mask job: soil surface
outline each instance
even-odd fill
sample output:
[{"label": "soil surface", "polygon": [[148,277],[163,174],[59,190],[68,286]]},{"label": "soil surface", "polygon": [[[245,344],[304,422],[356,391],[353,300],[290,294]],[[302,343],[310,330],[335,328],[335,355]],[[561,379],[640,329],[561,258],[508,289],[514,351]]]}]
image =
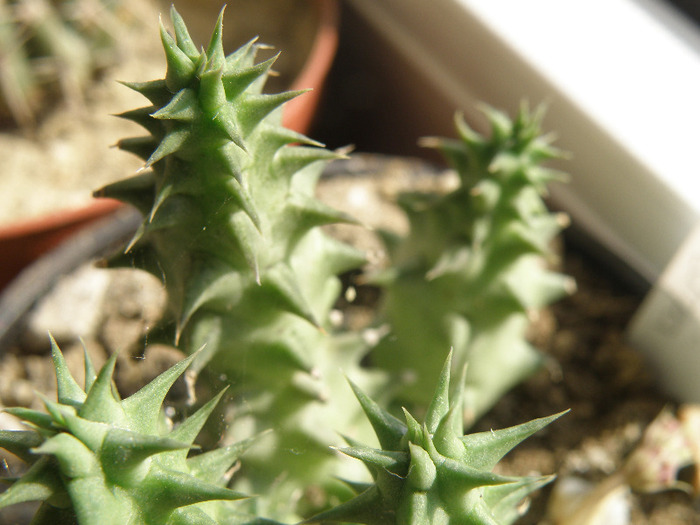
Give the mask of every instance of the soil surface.
[{"label": "soil surface", "polygon": [[[532,335],[539,347],[552,358],[551,365],[511,392],[477,425],[478,429],[500,428],[567,409],[572,410],[542,432],[531,437],[503,459],[504,471],[522,474],[555,472],[561,478],[576,476],[597,484],[619,472],[631,451],[638,445],[643,432],[665,407],[674,410],[678,406],[656,386],[653,374],[640,354],[625,343],[625,329],[643,297],[621,285],[608,269],[581,251],[568,247],[563,256],[563,271],[576,279],[578,288],[576,293],[554,305],[548,312],[545,324],[551,324],[551,333],[545,328]],[[631,524],[700,524],[700,499],[678,489],[650,494],[631,493],[628,498]],[[540,523],[556,483],[544,489],[534,500],[531,512],[521,523]],[[600,523],[616,523],[603,519]]]}]

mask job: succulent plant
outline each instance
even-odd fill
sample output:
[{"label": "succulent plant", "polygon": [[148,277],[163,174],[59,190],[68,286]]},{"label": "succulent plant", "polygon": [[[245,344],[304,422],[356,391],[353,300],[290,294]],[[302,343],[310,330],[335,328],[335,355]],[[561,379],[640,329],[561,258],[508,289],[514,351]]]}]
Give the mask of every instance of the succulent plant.
[{"label": "succulent plant", "polygon": [[0,0],[0,116],[4,114],[23,127],[35,123],[38,111],[44,103],[57,93],[62,100],[71,103],[81,100],[89,83],[96,73],[115,61],[118,49],[114,26],[125,23],[121,20],[125,18],[117,13],[120,2],[108,0]]},{"label": "succulent plant", "polygon": [[358,367],[367,346],[357,336],[331,337],[330,313],[342,288],[337,275],[364,263],[363,254],[323,233],[320,225],[353,220],[321,203],[314,197],[315,185],[325,164],[343,153],[330,151],[311,139],[283,127],[280,122],[282,105],[303,92],[261,93],[274,59],[256,63],[257,44],[254,40],[226,57],[222,47],[222,11],[208,45],[202,51],[194,44],[180,15],[172,8],[173,37],[160,25],[168,69],[164,79],[127,85],[149,99],[152,105],[120,115],[143,126],[151,135],[119,141],[119,147],[143,157],[144,169],[134,176],[103,188],[98,195],[119,198],[136,206],[144,215],[143,223],[118,264],[142,268],[163,279],[172,309],[172,339],[189,354],[204,346],[192,367],[223,375],[240,401],[232,434],[248,420],[253,427],[275,429],[265,454],[270,456],[255,469],[256,476],[269,467],[275,479],[283,471],[296,478],[314,482],[327,478],[324,465],[334,461],[327,444],[339,441],[335,431],[365,424],[342,373],[348,374],[368,389],[379,380]]},{"label": "succulent plant", "polygon": [[343,453],[364,462],[374,479],[372,484],[355,484],[359,494],[354,498],[309,520],[305,523],[349,522],[369,525],[510,524],[520,516],[519,505],[528,494],[552,480],[554,476],[520,477],[503,476],[492,472],[499,460],[520,442],[558,418],[561,413],[506,429],[463,435],[463,375],[454,395],[450,396],[450,371],[452,359],[451,353],[442,369],[436,390],[423,423],[419,423],[408,411],[404,410],[405,422],[391,415],[355,386],[354,390],[367,417],[371,422],[381,447],[377,449],[349,440],[350,447],[340,449]]},{"label": "succulent plant", "polygon": [[541,111],[531,113],[524,104],[514,121],[495,109],[484,109],[491,126],[491,137],[484,137],[472,130],[460,116],[456,120],[458,139],[428,139],[424,144],[439,148],[459,176],[459,187],[447,195],[412,194],[403,196],[400,202],[410,221],[410,235],[404,238],[386,235],[393,268],[375,279],[385,288],[383,314],[392,330],[372,353],[374,363],[395,373],[405,384],[400,397],[406,402],[427,403],[430,377],[438,373],[442,364],[440,356],[451,347],[454,351],[456,369],[468,364],[465,399],[470,421],[492,406],[505,392],[539,367],[543,360],[540,354],[525,338],[532,316],[537,310],[572,291],[574,287],[572,279],[550,270],[547,266],[554,256],[550,242],[567,222],[565,215],[548,211],[542,199],[549,182],[564,179],[560,172],[542,166],[542,162],[561,155],[550,143],[549,137],[540,135]]},{"label": "succulent plant", "polygon": [[43,399],[48,413],[24,408],[11,408],[6,411],[24,420],[30,429],[17,431],[0,431],[0,445],[30,464],[28,470],[0,495],[0,508],[27,501],[42,501],[32,524],[77,523],[81,525],[221,523],[221,514],[228,516],[226,523],[254,523],[253,519],[241,517],[222,503],[246,497],[226,487],[228,480],[227,472],[250,443],[240,443],[187,457],[195,439],[222,396],[223,391],[171,430],[162,411],[162,403],[171,386],[193,360],[192,356],[178,363],[128,398],[121,400],[112,383],[116,354],[97,372],[85,353],[85,387],[81,388],[70,373],[60,350],[52,338],[52,350],[57,382],[57,401]]}]

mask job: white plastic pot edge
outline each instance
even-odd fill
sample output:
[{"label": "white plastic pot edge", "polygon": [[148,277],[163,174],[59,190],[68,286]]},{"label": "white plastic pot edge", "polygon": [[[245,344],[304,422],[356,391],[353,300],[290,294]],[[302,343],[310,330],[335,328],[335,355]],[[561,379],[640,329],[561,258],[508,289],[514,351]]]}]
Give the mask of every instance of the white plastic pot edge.
[{"label": "white plastic pot edge", "polygon": [[700,117],[700,38],[685,21],[656,3],[620,0],[442,0],[352,0],[358,12],[415,65],[415,70],[427,78],[450,104],[471,116],[480,100],[512,112],[523,98],[534,104],[544,101],[549,105],[547,126],[560,136],[556,144],[574,154],[564,167],[573,175],[571,184],[553,188],[554,201],[571,213],[577,224],[653,283],[700,215],[700,173],[693,174],[700,138],[695,127]]},{"label": "white plastic pot edge", "polygon": [[[574,155],[562,167],[572,175],[571,183],[552,187],[553,203],[570,214],[575,225],[652,285],[665,286],[669,279],[659,279],[700,218],[700,126],[700,35],[693,25],[657,0],[433,0],[351,0],[356,11],[405,59],[448,105],[465,112],[469,119],[478,123],[475,107],[480,100],[513,113],[522,100],[549,105],[545,126],[558,134],[556,145]],[[638,321],[632,327],[633,342],[656,341],[642,346],[659,366],[668,361],[670,370],[660,373],[668,390],[685,401],[700,401],[700,383],[677,375],[700,373],[695,357],[700,349],[689,348],[687,338],[677,350],[664,347],[664,339],[650,338]],[[700,314],[691,309],[682,314],[700,327]],[[647,307],[647,311],[660,313],[659,307]],[[643,324],[653,323],[647,312]]]}]

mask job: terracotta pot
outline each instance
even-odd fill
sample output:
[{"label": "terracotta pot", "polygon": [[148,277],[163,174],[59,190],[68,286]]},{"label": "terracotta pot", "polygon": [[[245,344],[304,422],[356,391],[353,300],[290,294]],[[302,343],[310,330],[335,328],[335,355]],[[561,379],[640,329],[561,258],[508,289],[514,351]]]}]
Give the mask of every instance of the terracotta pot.
[{"label": "terracotta pot", "polygon": [[[29,264],[40,256],[58,245],[65,239],[91,223],[114,212],[121,206],[118,202],[108,199],[99,199],[82,208],[56,212],[37,219],[23,221],[0,228],[0,291]],[[286,126],[302,133],[307,133],[318,105],[324,81],[330,69],[337,49],[339,17],[339,6],[336,0],[314,0],[313,4],[318,10],[318,25],[308,58],[290,89],[309,89],[313,90],[298,97],[287,104],[284,109],[283,119]]]},{"label": "terracotta pot", "polygon": [[2,289],[27,266],[42,255],[54,248],[64,240],[91,223],[117,210],[123,204],[111,199],[98,199],[92,204],[83,208],[57,212],[37,219],[29,220],[0,229],[0,289]]},{"label": "terracotta pot", "polygon": [[319,10],[319,27],[307,61],[291,87],[292,90],[312,88],[308,92],[287,103],[284,109],[283,120],[284,125],[302,133],[307,133],[310,127],[321,97],[324,82],[332,65],[338,45],[339,11],[339,4],[334,0],[314,0]]}]

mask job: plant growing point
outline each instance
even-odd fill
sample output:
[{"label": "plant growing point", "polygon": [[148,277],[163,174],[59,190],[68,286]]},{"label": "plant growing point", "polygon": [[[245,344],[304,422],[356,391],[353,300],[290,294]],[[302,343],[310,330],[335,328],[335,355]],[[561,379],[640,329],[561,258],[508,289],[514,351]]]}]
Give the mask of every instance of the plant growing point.
[{"label": "plant growing point", "polygon": [[405,409],[403,422],[381,408],[358,388],[353,387],[358,399],[378,438],[381,448],[368,447],[349,439],[349,447],[339,450],[345,454],[362,461],[373,475],[374,484],[353,484],[359,493],[355,498],[309,520],[304,523],[348,522],[369,525],[421,525],[510,524],[520,516],[519,505],[528,494],[551,481],[554,476],[511,477],[494,474],[492,469],[504,455],[522,441],[562,415],[558,414],[502,430],[463,435],[464,422],[462,405],[464,381],[462,377],[454,394],[450,396],[450,371],[452,359],[451,353],[444,365],[424,422],[420,423]]},{"label": "plant growing point", "polygon": [[20,457],[31,466],[0,495],[0,508],[27,501],[42,501],[32,524],[77,523],[81,525],[141,525],[171,525],[191,523],[218,524],[223,511],[228,517],[227,523],[249,523],[251,519],[239,515],[224,503],[247,497],[226,487],[230,477],[227,473],[251,442],[245,442],[187,457],[196,437],[221,398],[223,391],[171,430],[162,411],[162,405],[168,390],[194,359],[193,355],[175,365],[131,396],[121,400],[112,382],[116,354],[97,372],[85,352],[85,386],[80,387],[69,371],[60,349],[52,338],[51,343],[57,382],[57,401],[43,400],[48,413],[22,408],[7,408],[7,412],[23,419],[30,429],[18,431],[0,431],[0,446]]}]

